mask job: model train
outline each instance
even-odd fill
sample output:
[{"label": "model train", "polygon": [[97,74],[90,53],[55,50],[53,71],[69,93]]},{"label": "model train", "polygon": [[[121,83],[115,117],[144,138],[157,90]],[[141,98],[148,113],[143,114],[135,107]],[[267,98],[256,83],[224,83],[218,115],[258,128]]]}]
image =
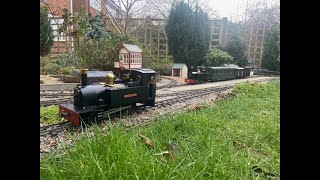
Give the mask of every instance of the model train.
[{"label": "model train", "polygon": [[88,84],[88,69],[82,69],[81,74],[80,85],[74,88],[73,97],[74,103],[59,104],[59,114],[66,120],[71,121],[73,125],[80,126],[84,122],[88,122],[106,118],[111,111],[120,107],[129,106],[134,106],[138,103],[141,103],[145,106],[155,106],[156,88],[156,71],[149,69],[139,69],[123,70],[120,75],[120,79],[118,79],[111,73],[107,74],[105,78],[105,83],[101,84]]},{"label": "model train", "polygon": [[211,82],[228,80],[246,78],[251,75],[250,74],[250,68],[246,68],[220,67],[213,67],[197,66],[196,68],[192,68],[188,73],[188,78],[184,80],[189,84],[194,84],[204,82]]}]

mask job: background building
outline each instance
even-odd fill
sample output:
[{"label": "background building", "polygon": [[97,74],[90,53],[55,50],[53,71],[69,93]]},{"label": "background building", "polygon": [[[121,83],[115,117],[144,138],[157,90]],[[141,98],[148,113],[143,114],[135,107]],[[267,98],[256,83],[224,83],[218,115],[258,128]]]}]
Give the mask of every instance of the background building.
[{"label": "background building", "polygon": [[[273,27],[280,29],[280,22],[274,20],[264,21],[260,19],[253,21],[247,21],[243,23],[236,24],[231,22],[225,17],[221,19],[214,19],[210,20],[211,41],[209,47],[214,48],[218,46],[218,45],[225,46],[232,34],[235,33],[235,25],[237,30],[246,44],[246,51],[248,58],[248,65],[252,67],[261,67],[261,62],[263,51],[263,47],[268,33],[271,29]],[[58,32],[58,28],[63,22],[63,10],[66,9],[70,11],[72,15],[76,15],[80,10],[81,6],[85,11],[85,13],[95,14],[100,11],[103,14],[110,13],[114,17],[119,17],[119,15],[125,13],[111,0],[41,0],[41,2],[49,5],[49,10],[55,43],[51,51],[50,57],[57,57],[57,55],[68,52],[73,50],[74,46],[74,39],[61,33],[60,35]],[[128,25],[129,33],[135,36],[139,41],[139,43],[144,44],[148,52],[155,61],[159,61],[168,60],[169,55],[167,42],[167,38],[165,32],[165,20],[146,17],[147,18],[130,18],[130,21]],[[109,19],[107,15],[106,22],[108,30],[113,31],[117,31],[114,20]]]}]

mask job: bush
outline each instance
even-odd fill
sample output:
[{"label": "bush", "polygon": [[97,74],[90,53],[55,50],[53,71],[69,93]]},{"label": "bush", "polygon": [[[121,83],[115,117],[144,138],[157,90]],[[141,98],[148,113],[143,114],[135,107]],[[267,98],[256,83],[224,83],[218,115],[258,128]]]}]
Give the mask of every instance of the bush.
[{"label": "bush", "polygon": [[72,53],[68,53],[70,54],[65,54],[59,55],[57,60],[54,62],[50,62],[49,58],[47,57],[40,57],[40,74],[62,74],[74,76],[78,76],[79,74],[79,66],[80,68],[82,64],[82,60],[76,56]]},{"label": "bush", "polygon": [[80,70],[73,68],[75,67],[60,67],[59,71],[58,69],[59,74],[63,74],[67,75],[76,76],[78,75],[78,71]]},{"label": "bush", "polygon": [[44,67],[50,63],[49,57],[40,57],[40,67]]},{"label": "bush", "polygon": [[172,56],[168,56],[168,59],[160,59],[158,62],[155,58],[148,54],[148,52],[145,48],[144,50],[144,57],[142,66],[146,68],[149,68],[154,70],[161,75],[165,75],[170,76],[171,74],[171,68],[173,63],[173,59]]},{"label": "bush", "polygon": [[48,64],[40,69],[40,70],[42,73],[43,74],[57,74],[59,69],[60,69],[60,66],[54,63],[48,63]]},{"label": "bush", "polygon": [[230,55],[228,53],[216,48],[212,49],[210,49],[207,54],[204,58],[205,62],[204,60],[206,66],[220,66],[224,64],[225,63],[229,64],[233,62],[233,57]]},{"label": "bush", "polygon": [[137,44],[135,39],[127,35],[124,35],[115,33],[101,39],[97,40],[87,38],[81,39],[80,44],[78,54],[77,54],[79,58],[83,59],[84,65],[87,68],[91,69],[104,70],[108,70],[113,68],[115,63],[113,62],[118,61],[119,55],[119,46],[123,43],[133,44]]},{"label": "bush", "polygon": [[61,66],[62,67],[71,67],[69,66],[73,67],[78,68],[82,66],[83,65],[83,61],[82,59],[77,57],[75,54],[71,53],[67,53],[65,54],[59,55],[57,60],[57,64]]},{"label": "bush", "polygon": [[165,63],[167,64],[161,63],[154,63],[145,68],[149,68],[152,69],[161,75],[170,76],[171,74],[171,69],[172,65],[171,63],[169,64]]}]

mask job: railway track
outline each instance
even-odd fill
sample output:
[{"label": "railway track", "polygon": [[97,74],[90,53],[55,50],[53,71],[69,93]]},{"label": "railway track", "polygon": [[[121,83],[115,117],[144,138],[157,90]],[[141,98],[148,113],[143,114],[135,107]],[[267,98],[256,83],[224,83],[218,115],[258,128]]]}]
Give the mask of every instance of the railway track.
[{"label": "railway track", "polygon": [[[67,96],[71,96],[73,95],[73,91],[54,90],[41,90],[40,93],[40,98],[54,98]],[[162,78],[170,80],[171,81],[167,84],[159,86],[157,86],[157,89],[161,89],[165,88],[176,87],[177,85],[177,81],[173,79],[165,77],[162,77]]]},{"label": "railway track", "polygon": [[[187,91],[183,93],[178,94],[176,97],[169,99],[160,101],[156,101],[155,106],[155,107],[160,108],[169,106],[176,103],[184,102],[190,99],[196,98],[207,95],[214,92],[220,92],[233,87],[233,85],[229,85],[227,86],[226,86],[215,88],[200,89],[200,90]],[[72,123],[68,122],[62,122],[60,123],[54,124],[46,126],[40,127],[40,136],[51,135],[55,135],[62,131],[66,128]],[[114,109],[109,111],[109,115],[113,115],[121,110],[125,110],[131,108],[127,106],[128,107],[116,108]]]},{"label": "railway track", "polygon": [[173,98],[156,102],[155,105],[157,108],[166,107],[176,103],[179,103],[188,101],[188,100],[200,97],[216,92],[221,92],[229,89],[235,86],[233,85],[229,85],[225,86],[212,88],[209,88],[197,90],[187,91],[182,94],[180,94]]},{"label": "railway track", "polygon": [[66,97],[68,98],[64,98],[51,100],[40,101],[40,106],[47,107],[47,106],[56,105],[69,102],[72,102],[73,98],[74,97]]},{"label": "railway track", "polygon": [[[233,84],[215,87],[211,87],[202,89],[194,90],[190,90],[177,93],[169,94],[168,95],[172,96],[176,96],[174,97],[169,99],[158,101],[156,101],[155,106],[157,108],[162,108],[167,107],[174,104],[179,103],[185,102],[191,99],[202,97],[208,95],[212,93],[216,93],[224,91],[233,88],[236,84],[240,84],[238,83],[233,83]],[[40,127],[40,136],[44,136],[49,134],[54,135],[62,131],[72,123],[68,122],[62,122],[56,124]],[[125,106],[127,107],[116,108],[109,110],[109,116],[114,115],[122,110],[126,110],[131,108],[131,106]],[[265,82],[269,80],[267,80],[258,80],[254,82]]]},{"label": "railway track", "polygon": [[[71,103],[73,98],[71,92],[65,93],[66,92],[57,91],[56,92],[50,93],[48,94],[54,94],[53,97],[57,97],[60,99],[52,99],[48,100],[40,101],[40,105],[44,107],[50,106],[53,105],[58,105],[58,104],[70,102]],[[182,94],[188,94],[193,93],[195,92],[190,92],[195,90],[190,90],[190,91],[176,92],[168,94],[160,94],[156,96],[158,97],[177,96],[181,95]],[[161,86],[159,86],[158,90],[160,89],[174,87],[187,86],[189,86],[185,84],[179,85],[176,84],[178,83],[174,80],[171,81],[171,82],[165,85]],[[240,83],[233,83],[233,85],[238,84]],[[259,80],[255,81],[258,82],[259,82]],[[166,78],[169,79],[171,78]]]},{"label": "railway track", "polygon": [[[60,132],[64,130],[74,126],[68,121],[64,121],[59,123],[48,125],[41,127],[40,128],[40,136],[51,135],[56,135]],[[110,118],[114,116],[117,112],[120,112],[131,108],[132,106],[130,105],[128,106],[116,108],[111,109],[107,112]]]},{"label": "railway track", "polygon": [[177,86],[177,81],[176,80],[165,77],[163,77],[161,78],[168,79],[171,81],[169,83],[164,85],[160,86],[157,87],[158,90],[161,89],[173,87]]},{"label": "railway track", "polygon": [[40,94],[40,98],[56,98],[69,96],[73,96],[73,93],[42,93],[44,94]]},{"label": "railway track", "polygon": [[49,135],[47,134],[55,135],[60,132],[64,130],[67,126],[71,125],[71,122],[60,122],[62,123],[58,123],[54,124],[41,127],[40,128],[40,136]]},{"label": "railway track", "polygon": [[[41,91],[40,94],[40,99],[50,99],[48,100],[40,100],[40,106],[47,107],[47,106],[56,105],[72,101],[73,92],[69,91]],[[158,91],[160,89],[166,88],[175,87],[177,86],[177,81],[166,77],[162,77],[170,80],[171,81],[167,84],[157,87]]]}]

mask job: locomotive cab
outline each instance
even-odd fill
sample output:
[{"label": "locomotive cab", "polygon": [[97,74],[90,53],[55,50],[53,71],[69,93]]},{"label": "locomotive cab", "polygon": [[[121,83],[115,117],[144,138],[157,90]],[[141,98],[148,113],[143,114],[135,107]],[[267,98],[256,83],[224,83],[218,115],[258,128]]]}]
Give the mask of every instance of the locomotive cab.
[{"label": "locomotive cab", "polygon": [[125,82],[125,85],[129,87],[134,87],[141,86],[143,90],[142,92],[141,90],[143,101],[145,102],[144,105],[147,106],[154,106],[155,102],[156,90],[156,86],[157,74],[154,70],[148,69],[133,69],[129,70],[125,70],[121,72],[121,77],[123,77]]}]

